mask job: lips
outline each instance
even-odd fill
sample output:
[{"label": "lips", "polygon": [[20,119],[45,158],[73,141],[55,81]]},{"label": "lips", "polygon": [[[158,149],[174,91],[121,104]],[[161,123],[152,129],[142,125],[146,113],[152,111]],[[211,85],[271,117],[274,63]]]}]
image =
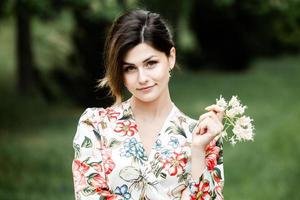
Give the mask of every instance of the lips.
[{"label": "lips", "polygon": [[137,88],[137,90],[144,91],[149,89],[155,86],[156,85],[151,85],[153,86],[149,86],[141,88]]}]

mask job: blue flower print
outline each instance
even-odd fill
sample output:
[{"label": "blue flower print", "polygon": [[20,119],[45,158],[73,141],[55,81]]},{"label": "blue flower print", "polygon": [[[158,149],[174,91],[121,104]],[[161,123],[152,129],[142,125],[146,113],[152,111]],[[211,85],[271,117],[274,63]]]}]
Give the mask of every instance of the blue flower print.
[{"label": "blue flower print", "polygon": [[128,186],[124,184],[125,185],[120,186],[122,187],[117,186],[114,192],[116,194],[120,195],[124,197],[124,200],[129,200],[131,197],[131,195],[128,190]]},{"label": "blue flower print", "polygon": [[169,149],[165,149],[161,151],[161,156],[163,159],[167,159],[171,157],[173,154]]},{"label": "blue flower print", "polygon": [[144,154],[144,149],[140,143],[134,138],[128,138],[124,141],[124,145],[122,149],[121,148],[121,153],[120,155],[124,157],[131,157],[131,156],[135,158],[141,162],[143,159],[145,162],[146,158],[145,153]]},{"label": "blue flower print", "polygon": [[160,139],[157,139],[155,143],[154,149],[158,151],[159,150],[162,148],[162,143]]},{"label": "blue flower print", "polygon": [[173,147],[173,148],[177,148],[179,146],[179,142],[177,138],[172,136],[171,135],[170,140],[168,144],[169,145]]}]

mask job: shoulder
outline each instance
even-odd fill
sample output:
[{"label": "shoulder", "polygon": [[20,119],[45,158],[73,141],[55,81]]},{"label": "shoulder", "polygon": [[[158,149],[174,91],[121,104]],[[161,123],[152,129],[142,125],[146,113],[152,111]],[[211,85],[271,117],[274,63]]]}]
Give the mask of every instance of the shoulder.
[{"label": "shoulder", "polygon": [[126,106],[126,102],[122,102],[124,103],[117,104],[106,108],[98,107],[93,107],[85,109],[84,111],[80,117],[79,122],[94,122],[96,123],[100,121],[107,120],[111,121],[112,120],[117,119],[122,115],[124,111]]},{"label": "shoulder", "polygon": [[192,118],[186,114],[176,106],[175,107],[175,114],[178,119],[185,122],[185,123],[189,124],[193,124],[197,123],[197,120],[196,120]]},{"label": "shoulder", "polygon": [[96,107],[86,108],[79,118],[79,121],[77,127],[76,133],[74,138],[74,142],[79,143],[84,143],[85,141],[89,141],[89,143],[93,143],[93,141],[99,140],[107,128],[109,128],[111,123],[116,120],[121,116],[122,112],[122,105],[113,105],[115,106],[107,107],[108,108]]},{"label": "shoulder", "polygon": [[192,133],[197,124],[197,120],[194,119],[190,117],[180,110],[180,109],[175,106],[175,122],[185,133],[188,139],[191,139]]},{"label": "shoulder", "polygon": [[127,102],[121,102],[123,103],[113,105],[109,107],[105,108],[99,107],[93,107],[85,109],[83,113],[81,115],[78,124],[78,128],[81,127],[92,130],[97,130],[101,133],[101,129],[106,129],[104,128],[109,127],[109,124],[113,123],[118,120],[122,118],[126,113],[127,107],[128,107]]}]

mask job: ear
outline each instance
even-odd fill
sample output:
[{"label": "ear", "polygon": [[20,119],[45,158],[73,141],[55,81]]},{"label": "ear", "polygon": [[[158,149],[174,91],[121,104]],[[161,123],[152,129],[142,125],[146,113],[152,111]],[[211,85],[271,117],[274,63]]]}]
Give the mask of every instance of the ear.
[{"label": "ear", "polygon": [[170,56],[169,54],[168,59],[170,66],[169,65],[170,69],[171,71],[174,67],[176,62],[176,51],[175,47],[172,47],[170,50]]}]

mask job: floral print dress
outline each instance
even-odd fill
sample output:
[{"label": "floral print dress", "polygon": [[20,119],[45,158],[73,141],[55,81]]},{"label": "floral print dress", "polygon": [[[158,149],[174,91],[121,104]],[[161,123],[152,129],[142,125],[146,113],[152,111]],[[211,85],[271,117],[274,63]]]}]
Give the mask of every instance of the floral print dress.
[{"label": "floral print dress", "polygon": [[129,99],[121,104],[106,108],[90,108],[86,109],[80,118],[73,144],[75,155],[72,166],[75,194],[76,200],[100,200],[105,199],[140,200],[144,199],[157,200],[170,200],[181,199],[182,191],[188,187],[188,199],[223,199],[223,185],[224,181],[223,164],[223,151],[221,139],[214,139],[206,148],[206,169],[198,179],[194,180],[190,174],[191,166],[191,150],[192,132],[197,122],[183,114],[174,104],[172,110],[167,117],[161,130],[157,135],[155,142],[149,155],[147,155],[140,138],[137,125],[132,112]]}]

